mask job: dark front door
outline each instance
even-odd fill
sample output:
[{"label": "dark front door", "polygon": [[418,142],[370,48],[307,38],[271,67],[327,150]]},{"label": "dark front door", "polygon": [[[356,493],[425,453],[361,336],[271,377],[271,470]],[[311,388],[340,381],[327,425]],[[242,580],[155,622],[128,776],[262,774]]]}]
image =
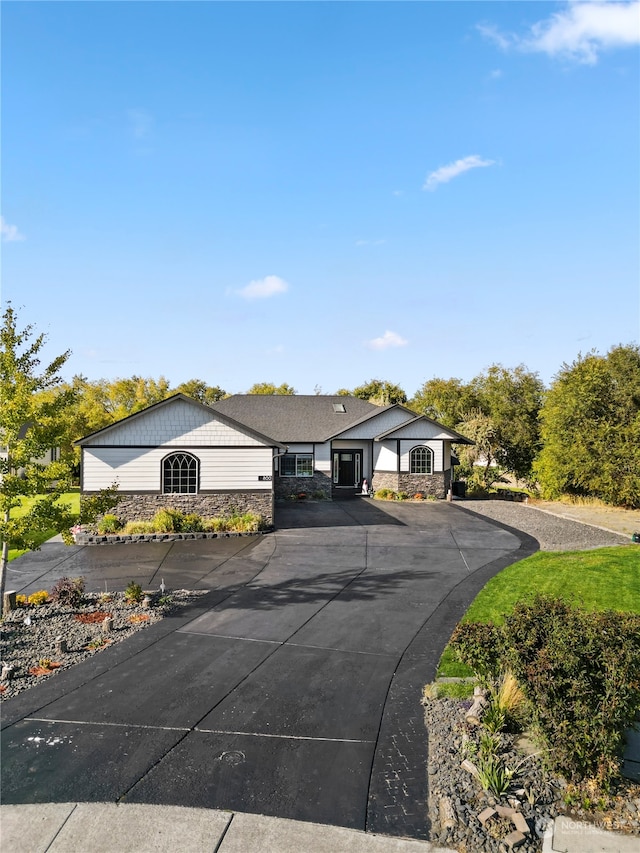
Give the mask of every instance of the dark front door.
[{"label": "dark front door", "polygon": [[338,450],[333,452],[333,483],[334,487],[348,487],[353,488],[360,485],[362,476],[362,450]]}]

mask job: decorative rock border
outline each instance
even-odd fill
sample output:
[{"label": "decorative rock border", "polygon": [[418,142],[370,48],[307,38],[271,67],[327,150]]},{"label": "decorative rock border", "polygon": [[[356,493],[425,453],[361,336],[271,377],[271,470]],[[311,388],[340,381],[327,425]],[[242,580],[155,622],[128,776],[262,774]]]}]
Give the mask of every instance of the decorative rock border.
[{"label": "decorative rock border", "polygon": [[259,536],[273,532],[274,527],[270,527],[264,530],[253,532],[237,532],[233,531],[221,532],[196,532],[172,533],[124,534],[103,535],[97,534],[81,533],[75,534],[75,543],[81,545],[136,544],[146,542],[164,542],[183,541],[240,537],[245,536]]}]

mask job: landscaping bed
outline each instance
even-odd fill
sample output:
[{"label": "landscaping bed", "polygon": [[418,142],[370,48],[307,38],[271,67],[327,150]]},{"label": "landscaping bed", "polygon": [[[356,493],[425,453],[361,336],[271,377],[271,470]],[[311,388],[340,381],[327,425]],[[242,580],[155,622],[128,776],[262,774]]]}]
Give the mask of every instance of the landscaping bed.
[{"label": "landscaping bed", "polygon": [[[530,743],[519,735],[501,732],[500,749],[505,766],[516,769],[508,793],[500,799],[483,790],[472,774],[461,765],[465,759],[473,761],[481,734],[479,729],[470,727],[464,719],[472,701],[443,698],[425,698],[425,723],[428,735],[428,767],[430,836],[432,841],[468,853],[496,853],[505,849],[504,840],[517,829],[513,816],[496,814],[486,817],[488,809],[496,812],[513,810],[522,816],[528,829],[517,849],[526,853],[542,850],[543,837],[552,820],[560,814],[568,814],[572,819],[592,822],[604,829],[640,835],[640,785],[626,781],[602,803],[600,809],[584,808],[583,803],[574,801],[571,789],[563,779],[546,770],[541,755],[532,754]],[[485,823],[480,817],[484,813]]]},{"label": "landscaping bed", "polygon": [[[147,606],[127,599],[125,592],[83,594],[82,603],[77,606],[49,601],[37,606],[21,606],[7,613],[0,627],[0,657],[3,663],[13,667],[10,678],[3,678],[0,684],[0,699],[6,699],[28,689],[44,678],[49,678],[141,630],[188,605],[207,591],[174,590],[168,595],[150,594]],[[111,630],[105,631],[105,618],[112,618]],[[66,644],[66,651],[60,653],[58,637]]]}]

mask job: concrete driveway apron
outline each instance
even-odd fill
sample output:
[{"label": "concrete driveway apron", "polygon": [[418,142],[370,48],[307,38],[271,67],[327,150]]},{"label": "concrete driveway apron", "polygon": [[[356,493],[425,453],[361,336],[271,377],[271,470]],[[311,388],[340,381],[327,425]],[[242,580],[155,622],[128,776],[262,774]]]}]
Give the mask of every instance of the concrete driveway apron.
[{"label": "concrete driveway apron", "polygon": [[[535,550],[535,541],[446,503],[383,504],[365,499],[338,503],[301,503],[278,510],[276,533],[256,539],[222,558],[213,543],[175,543],[153,572],[161,571],[169,588],[186,575],[193,585],[212,590],[192,613],[162,621],[125,642],[7,702],[3,714],[3,803],[117,801],[219,808],[329,824],[426,839],[427,751],[420,699],[422,685],[433,679],[438,659],[456,622],[482,585],[501,568]],[[92,561],[111,566],[117,548],[119,578],[131,580],[122,559],[138,560],[138,545],[89,549]],[[81,573],[78,553],[74,571]]]}]

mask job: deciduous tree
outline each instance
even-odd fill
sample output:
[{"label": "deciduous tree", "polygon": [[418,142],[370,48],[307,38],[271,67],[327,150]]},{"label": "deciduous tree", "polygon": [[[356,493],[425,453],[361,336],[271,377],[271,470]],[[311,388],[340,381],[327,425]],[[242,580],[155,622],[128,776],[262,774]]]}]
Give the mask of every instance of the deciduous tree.
[{"label": "deciduous tree", "polygon": [[541,413],[543,447],[535,464],[535,469],[543,496],[551,499],[567,494],[595,497],[612,504],[636,508],[640,507],[640,348],[636,345],[617,345],[604,356],[593,351],[584,356],[580,354],[572,364],[563,364],[545,398]]},{"label": "deciduous tree", "polygon": [[293,387],[285,383],[284,383],[277,387],[274,383],[265,382],[255,383],[247,392],[247,394],[266,395],[295,395],[297,392]]}]

